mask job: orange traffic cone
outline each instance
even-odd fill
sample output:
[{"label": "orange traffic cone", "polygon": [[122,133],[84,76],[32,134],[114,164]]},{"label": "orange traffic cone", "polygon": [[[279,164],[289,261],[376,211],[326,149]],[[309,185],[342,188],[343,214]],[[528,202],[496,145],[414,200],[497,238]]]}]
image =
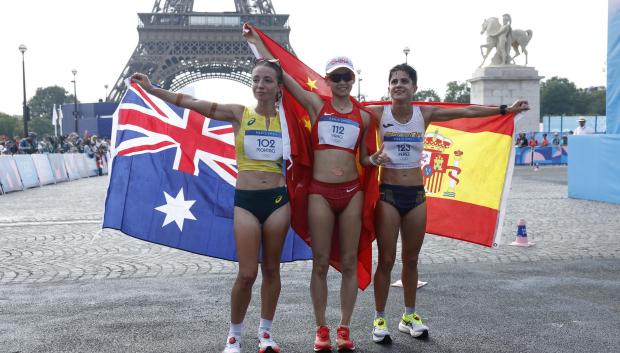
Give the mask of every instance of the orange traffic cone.
[{"label": "orange traffic cone", "polygon": [[529,242],[527,236],[526,223],[524,219],[519,219],[517,227],[517,232],[515,240],[510,245],[523,247],[527,247],[535,245],[535,243],[531,242]]}]

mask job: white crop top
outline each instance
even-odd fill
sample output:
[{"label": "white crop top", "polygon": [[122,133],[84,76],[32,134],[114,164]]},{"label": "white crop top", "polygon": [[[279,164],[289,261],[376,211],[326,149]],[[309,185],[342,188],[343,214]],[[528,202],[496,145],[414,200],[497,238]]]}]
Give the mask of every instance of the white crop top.
[{"label": "white crop top", "polygon": [[382,116],[380,122],[380,132],[384,147],[384,151],[391,160],[383,165],[385,168],[400,169],[406,169],[419,167],[423,145],[425,129],[424,119],[419,106],[413,106],[413,110],[411,118],[404,124],[399,122],[393,117],[392,110],[392,104],[384,107]]}]

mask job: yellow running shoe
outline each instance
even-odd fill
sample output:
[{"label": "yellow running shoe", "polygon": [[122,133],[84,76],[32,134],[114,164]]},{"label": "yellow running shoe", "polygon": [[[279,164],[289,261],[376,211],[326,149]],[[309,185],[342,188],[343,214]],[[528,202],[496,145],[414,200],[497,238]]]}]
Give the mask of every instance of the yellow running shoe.
[{"label": "yellow running shoe", "polygon": [[381,344],[388,344],[392,343],[390,333],[388,329],[387,322],[383,317],[378,317],[374,319],[373,326],[373,333],[372,331],[373,338],[373,342]]},{"label": "yellow running shoe", "polygon": [[399,324],[399,331],[406,333],[408,333],[412,336],[418,338],[423,338],[428,336],[429,328],[423,324],[421,319],[419,315],[415,312],[409,315],[403,314],[402,318]]}]

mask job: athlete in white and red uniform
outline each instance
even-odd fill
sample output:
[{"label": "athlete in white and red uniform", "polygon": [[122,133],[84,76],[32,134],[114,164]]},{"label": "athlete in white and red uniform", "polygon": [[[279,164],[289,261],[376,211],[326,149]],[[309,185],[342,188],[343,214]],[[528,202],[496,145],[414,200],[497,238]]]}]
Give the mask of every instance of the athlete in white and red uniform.
[{"label": "athlete in white and red uniform", "polygon": [[[518,113],[529,109],[527,101],[518,100],[511,106],[490,107],[472,106],[450,109],[443,109],[432,106],[418,106],[410,104],[417,89],[417,72],[406,63],[393,67],[389,74],[389,90],[392,101],[391,105],[368,107],[375,115],[382,118],[376,120],[383,144],[377,153],[366,157],[362,156],[362,160],[365,165],[373,164],[382,166],[380,181],[380,196],[376,211],[375,225],[379,256],[377,268],[373,279],[376,311],[373,326],[373,341],[380,343],[390,343],[391,339],[385,315],[385,308],[389,291],[391,272],[395,260],[398,235],[401,234],[402,260],[402,281],[404,289],[405,311],[399,323],[399,330],[414,337],[422,337],[428,335],[428,327],[423,324],[415,309],[417,282],[418,275],[417,268],[418,256],[424,239],[426,222],[426,201],[420,162],[424,133],[430,123],[466,117],[474,118],[499,114]],[[362,155],[367,154],[362,146]]]}]

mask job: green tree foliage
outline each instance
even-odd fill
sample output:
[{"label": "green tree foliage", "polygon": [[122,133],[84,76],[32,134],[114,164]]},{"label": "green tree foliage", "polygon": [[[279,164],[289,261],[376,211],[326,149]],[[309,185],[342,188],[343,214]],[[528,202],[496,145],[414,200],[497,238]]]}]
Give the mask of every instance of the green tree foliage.
[{"label": "green tree foliage", "polygon": [[46,135],[50,136],[54,135],[54,128],[51,119],[43,118],[34,118],[29,121],[29,131],[35,132],[39,137]]},{"label": "green tree foliage", "polygon": [[22,120],[14,116],[11,116],[7,114],[0,112],[0,135],[5,135],[9,137],[12,137],[17,135],[21,136],[23,133],[23,127]]},{"label": "green tree foliage", "polygon": [[425,101],[436,102],[440,102],[441,100],[437,93],[432,89],[428,89],[426,90],[422,90],[415,93],[413,99],[415,101],[420,101],[427,102]]},{"label": "green tree foliage", "polygon": [[57,106],[69,103],[73,103],[73,95],[69,95],[67,91],[63,88],[58,86],[51,86],[43,88],[37,88],[35,95],[27,102],[30,109],[30,119],[41,118],[49,119],[51,122],[53,104]]},{"label": "green tree foliage", "polygon": [[555,76],[542,83],[540,91],[541,105],[541,116],[558,115],[606,115],[606,90],[603,88],[595,87],[584,89],[578,89],[574,83],[565,78],[560,78]]},{"label": "green tree foliage", "polygon": [[586,113],[583,115],[595,115],[597,116],[606,115],[606,89],[597,89],[595,90],[589,90],[589,99],[588,104],[586,108]]},{"label": "green tree foliage", "polygon": [[445,94],[444,102],[469,103],[470,103],[471,90],[467,82],[460,83],[456,81],[452,81],[447,84],[446,96]]},{"label": "green tree foliage", "polygon": [[541,110],[541,116],[556,115],[572,115],[576,113],[575,101],[577,102],[579,93],[574,83],[565,78],[561,78],[554,76],[542,83],[540,88]]}]

